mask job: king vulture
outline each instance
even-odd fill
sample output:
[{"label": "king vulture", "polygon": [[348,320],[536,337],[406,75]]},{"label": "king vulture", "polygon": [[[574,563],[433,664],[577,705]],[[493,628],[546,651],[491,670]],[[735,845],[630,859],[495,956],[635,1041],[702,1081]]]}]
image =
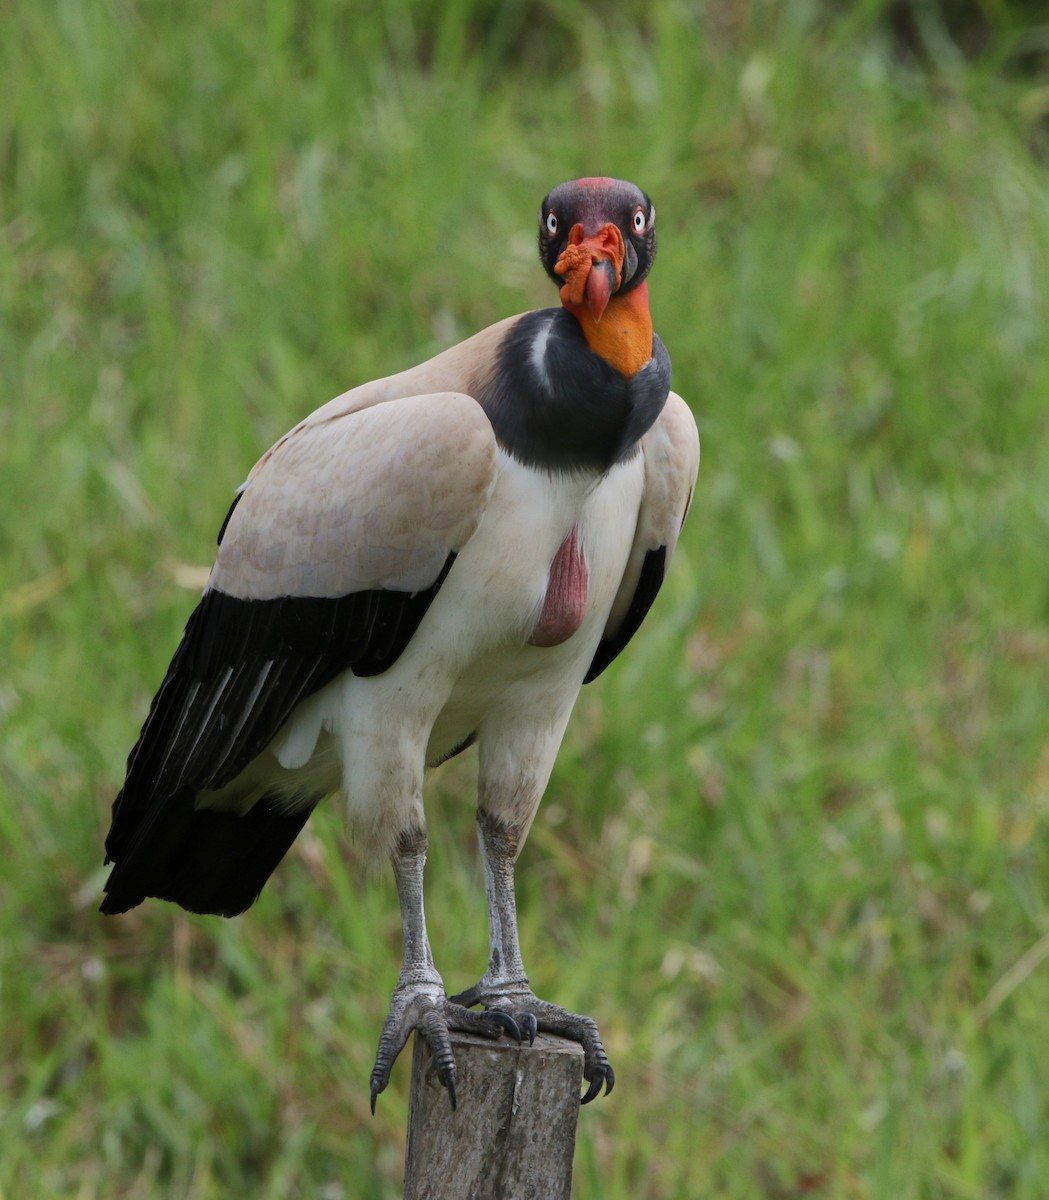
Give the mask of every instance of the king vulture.
[{"label": "king vulture", "polygon": [[[539,805],[580,687],[600,675],[634,635],[660,588],[691,498],[700,456],[696,425],[686,404],[670,390],[671,361],[650,320],[647,279],[656,248],[655,209],[646,193],[624,180],[589,178],[561,184],[541,202],[538,233],[541,262],[559,290],[561,306],[511,316],[410,370],[355,387],[311,413],[261,457],[238,492],[220,533],[216,562],[128,760],[106,844],[109,874],[101,911],[115,915],[155,896],[194,912],[234,916],[250,907],[319,801],[338,791],[352,832],[369,853],[391,861],[400,903],[405,953],[371,1077],[372,1109],[411,1031],[425,1037],[454,1107],[457,1079],[448,1030],[533,1039],[538,1029],[576,1040],[585,1049],[586,1102],[615,1083],[595,1022],[533,995],[519,949],[513,867]],[[490,957],[484,976],[469,990],[448,998],[428,941],[423,907],[424,771],[476,743],[479,755],[476,825],[487,893]]]}]

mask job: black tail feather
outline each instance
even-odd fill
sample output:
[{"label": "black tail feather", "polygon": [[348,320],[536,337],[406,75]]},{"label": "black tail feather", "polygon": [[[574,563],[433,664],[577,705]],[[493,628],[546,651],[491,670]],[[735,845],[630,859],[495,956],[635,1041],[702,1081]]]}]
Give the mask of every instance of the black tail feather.
[{"label": "black tail feather", "polygon": [[124,912],[151,896],[174,902],[191,912],[235,916],[250,907],[304,825],[320,797],[293,810],[277,804],[272,796],[265,796],[245,814],[194,808],[191,796],[175,794],[166,804],[156,807],[151,820],[142,824],[110,874],[101,911],[108,914]]}]

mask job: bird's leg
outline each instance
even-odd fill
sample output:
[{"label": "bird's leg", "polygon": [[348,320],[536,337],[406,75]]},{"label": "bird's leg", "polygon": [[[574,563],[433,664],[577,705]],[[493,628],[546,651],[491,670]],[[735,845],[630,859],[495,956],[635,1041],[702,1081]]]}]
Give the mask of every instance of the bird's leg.
[{"label": "bird's leg", "polygon": [[448,1032],[452,1028],[497,1038],[504,1030],[520,1041],[520,1029],[507,1013],[478,1013],[447,999],[442,979],[435,968],[426,930],[423,897],[423,879],[427,841],[424,829],[413,828],[404,831],[398,839],[392,857],[401,915],[404,947],[402,970],[392,995],[390,1010],[384,1024],[371,1077],[371,1107],[374,1114],[377,1097],[387,1086],[393,1064],[414,1029],[427,1041],[433,1055],[439,1080],[447,1090],[453,1109],[456,1105],[456,1071]]},{"label": "bird's leg", "polygon": [[538,1030],[559,1035],[580,1043],[585,1051],[584,1076],[590,1086],[581,1103],[587,1103],[599,1094],[603,1085],[609,1093],[616,1080],[594,1021],[536,997],[531,989],[520,952],[514,886],[514,866],[523,837],[521,829],[504,823],[483,808],[478,808],[477,827],[486,884],[490,940],[490,955],[487,972],[475,986],[452,998],[453,1002],[469,1005],[482,1003],[488,1012],[502,1011],[511,1015],[520,1029],[532,1040]]}]

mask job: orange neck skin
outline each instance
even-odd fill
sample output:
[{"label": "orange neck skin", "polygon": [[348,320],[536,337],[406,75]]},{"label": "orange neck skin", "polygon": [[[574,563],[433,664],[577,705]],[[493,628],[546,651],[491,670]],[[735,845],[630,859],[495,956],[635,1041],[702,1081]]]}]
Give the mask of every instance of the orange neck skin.
[{"label": "orange neck skin", "polygon": [[613,294],[600,321],[596,322],[586,306],[564,301],[562,306],[575,316],[591,349],[624,375],[630,377],[652,357],[652,323],[648,302],[647,281],[623,294]]}]

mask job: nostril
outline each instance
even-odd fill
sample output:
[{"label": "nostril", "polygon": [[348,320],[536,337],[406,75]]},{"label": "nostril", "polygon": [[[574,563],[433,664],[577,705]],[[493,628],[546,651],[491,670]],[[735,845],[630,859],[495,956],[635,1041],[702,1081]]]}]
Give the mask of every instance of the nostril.
[{"label": "nostril", "polygon": [[599,244],[602,250],[614,255],[619,250],[622,243],[622,238],[619,230],[614,224],[609,223],[604,226],[599,235]]}]

